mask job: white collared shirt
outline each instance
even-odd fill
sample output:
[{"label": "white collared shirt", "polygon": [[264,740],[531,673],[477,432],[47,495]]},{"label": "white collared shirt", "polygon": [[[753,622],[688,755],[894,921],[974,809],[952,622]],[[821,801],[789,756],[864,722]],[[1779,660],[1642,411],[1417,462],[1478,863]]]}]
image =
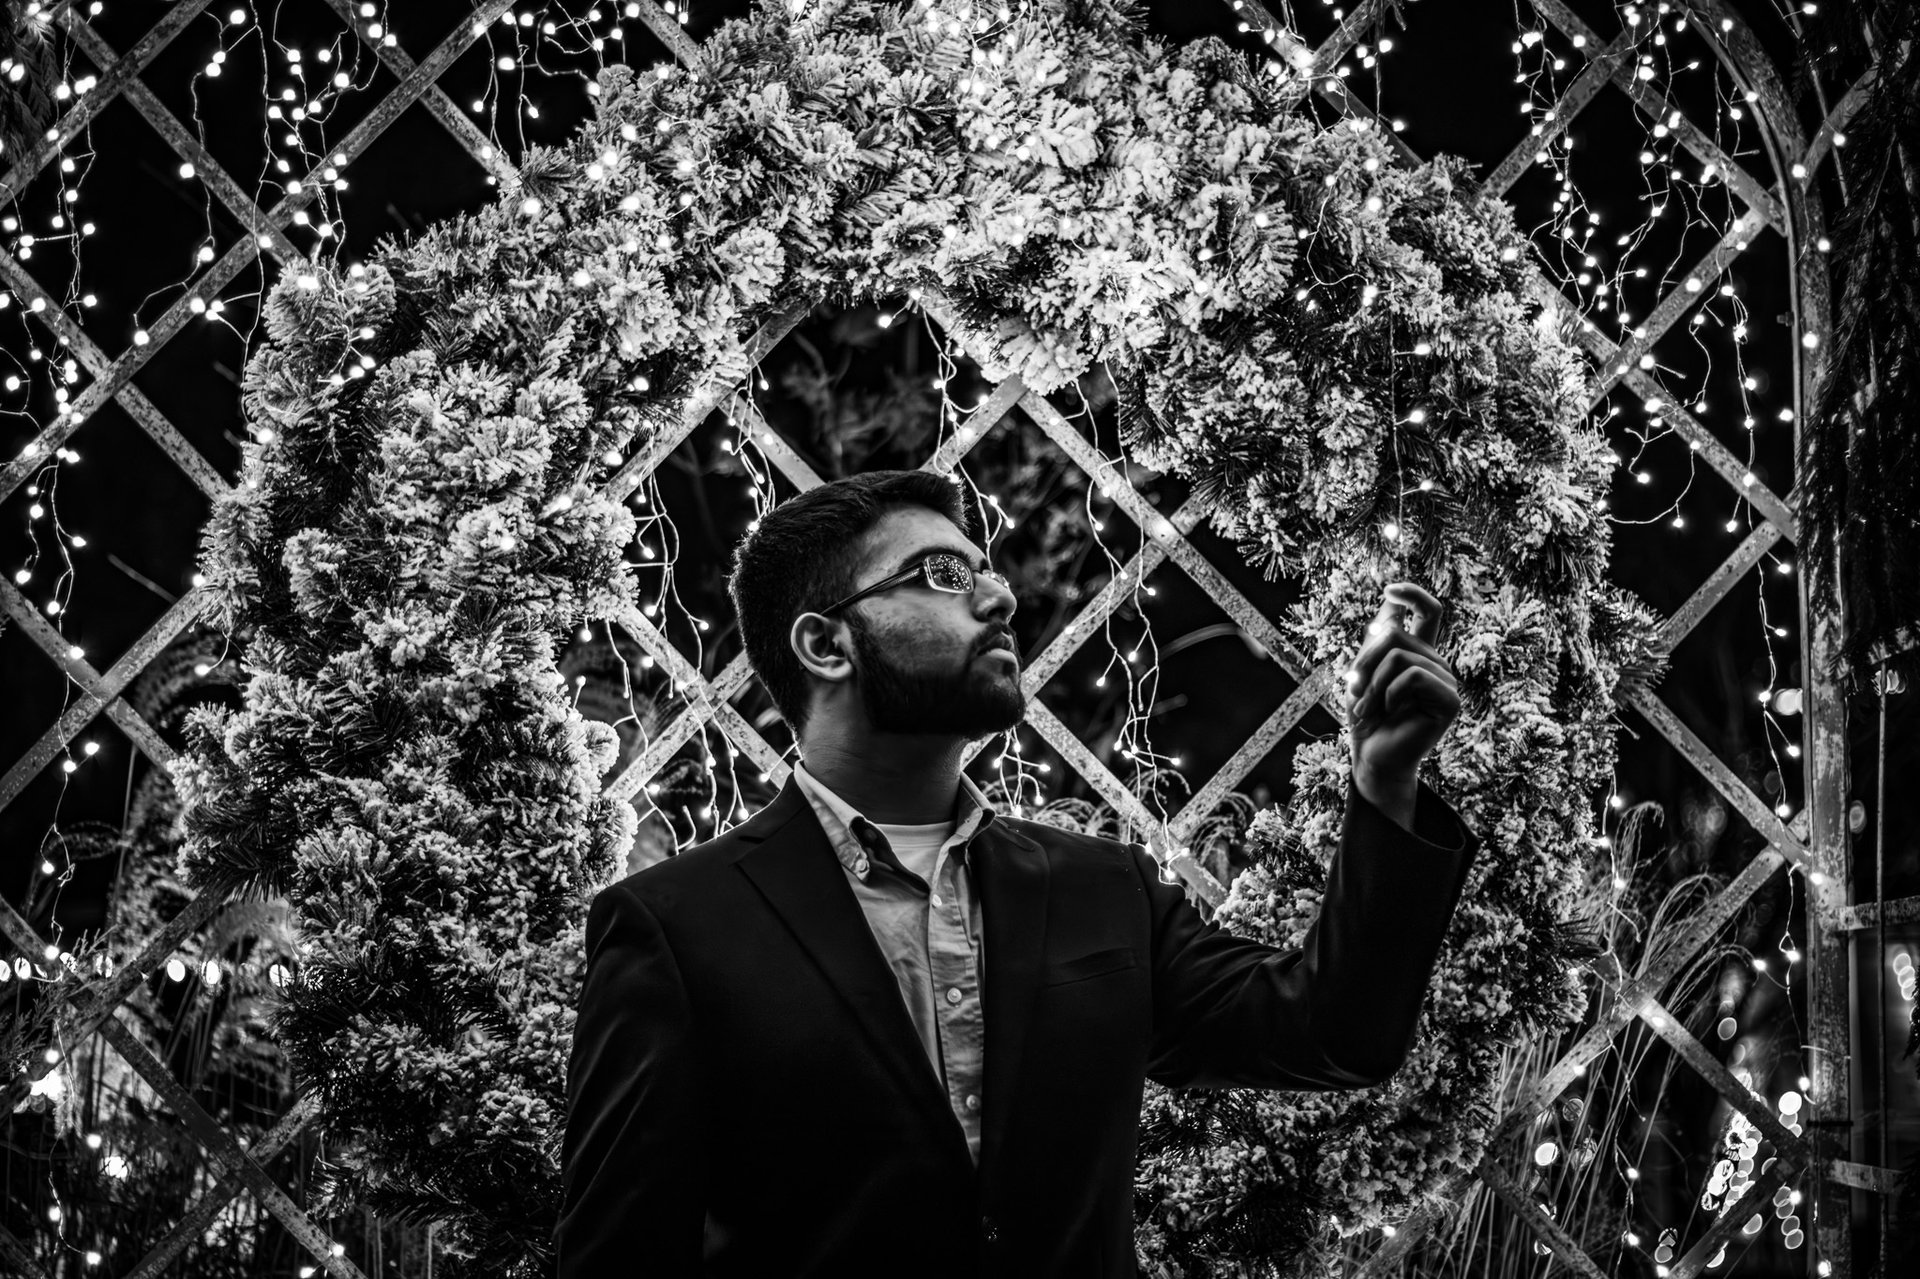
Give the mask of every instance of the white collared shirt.
[{"label": "white collared shirt", "polygon": [[876,825],[804,769],[795,765],[795,779],[825,831],[895,979],[932,1068],[943,1085],[977,1166],[981,1145],[981,1111],[984,1097],[983,936],[980,905],[966,856],[967,844],[997,816],[984,795],[964,773],[962,777],[956,818],[929,825]]}]

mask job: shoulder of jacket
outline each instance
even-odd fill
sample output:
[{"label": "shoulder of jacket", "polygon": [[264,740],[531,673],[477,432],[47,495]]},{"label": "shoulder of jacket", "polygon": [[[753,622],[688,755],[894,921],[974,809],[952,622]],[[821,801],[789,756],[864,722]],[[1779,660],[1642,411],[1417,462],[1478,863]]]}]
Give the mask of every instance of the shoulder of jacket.
[{"label": "shoulder of jacket", "polygon": [[1004,823],[1013,831],[1043,846],[1056,855],[1065,854],[1071,857],[1084,857],[1103,862],[1131,863],[1134,849],[1143,847],[1137,842],[1123,841],[1082,832],[1044,822],[1008,817],[1002,814],[996,820]]},{"label": "shoulder of jacket", "polygon": [[635,898],[650,906],[666,904],[682,893],[695,889],[704,882],[709,882],[735,860],[743,844],[729,833],[695,846],[631,873],[603,887],[596,896],[612,893]]}]

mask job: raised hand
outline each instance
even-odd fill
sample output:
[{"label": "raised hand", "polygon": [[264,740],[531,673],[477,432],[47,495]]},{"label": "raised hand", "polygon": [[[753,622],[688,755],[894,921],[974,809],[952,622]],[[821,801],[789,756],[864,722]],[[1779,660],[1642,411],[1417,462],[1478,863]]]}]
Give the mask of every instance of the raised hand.
[{"label": "raised hand", "polygon": [[1445,606],[1429,592],[1414,583],[1396,582],[1385,587],[1381,609],[1368,628],[1368,636],[1348,673],[1347,701],[1355,785],[1363,796],[1404,827],[1412,828],[1418,766],[1456,717],[1460,706],[1456,676],[1437,650]]}]

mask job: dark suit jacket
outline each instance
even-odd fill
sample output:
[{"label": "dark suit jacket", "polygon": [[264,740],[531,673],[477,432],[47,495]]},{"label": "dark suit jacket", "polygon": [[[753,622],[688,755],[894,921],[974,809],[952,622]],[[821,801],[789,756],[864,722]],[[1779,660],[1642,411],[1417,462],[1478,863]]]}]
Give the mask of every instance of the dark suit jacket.
[{"label": "dark suit jacket", "polygon": [[1423,788],[1414,836],[1353,794],[1321,914],[1299,950],[1284,951],[1231,935],[1205,920],[1142,848],[998,815],[968,848],[985,924],[983,1145],[978,1170],[888,967],[812,808],[791,780],[770,805],[731,832],[609,886],[593,899],[586,930],[588,964],[569,1067],[563,1206],[555,1236],[562,1279],[679,1276],[1134,1279],[1133,1176],[1144,1078],[1174,1087],[1353,1088],[1383,1082],[1406,1058],[1429,977],[1477,842],[1442,801]]}]

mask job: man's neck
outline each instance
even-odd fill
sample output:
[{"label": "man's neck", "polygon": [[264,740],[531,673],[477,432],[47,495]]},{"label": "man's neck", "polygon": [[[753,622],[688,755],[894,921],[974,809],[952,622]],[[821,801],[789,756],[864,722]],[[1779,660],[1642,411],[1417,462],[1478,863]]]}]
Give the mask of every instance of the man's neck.
[{"label": "man's neck", "polygon": [[803,763],[811,775],[875,824],[928,825],[950,820],[955,813],[964,743],[950,738],[924,735],[875,734],[855,740],[830,735],[803,743]]}]

